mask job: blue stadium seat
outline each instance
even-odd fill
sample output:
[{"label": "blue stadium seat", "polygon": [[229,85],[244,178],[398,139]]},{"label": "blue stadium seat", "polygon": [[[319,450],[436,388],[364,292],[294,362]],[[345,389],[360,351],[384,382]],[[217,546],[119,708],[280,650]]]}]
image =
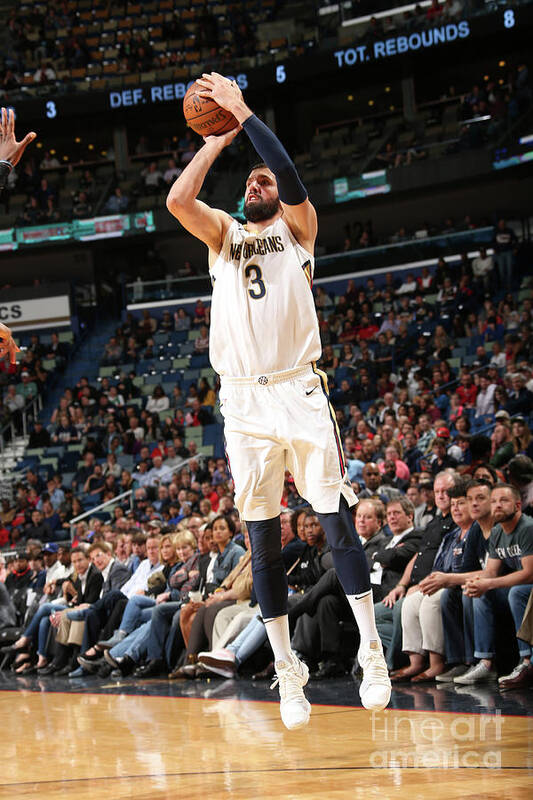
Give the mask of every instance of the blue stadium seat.
[{"label": "blue stadium seat", "polygon": [[200,370],[198,369],[185,369],[183,375],[184,381],[187,381],[198,380],[200,376]]},{"label": "blue stadium seat", "polygon": [[169,334],[170,340],[172,342],[175,344],[186,342],[188,339],[188,331],[174,331]]},{"label": "blue stadium seat", "polygon": [[74,477],[75,472],[63,472],[62,475],[62,486],[65,488],[70,489],[71,487],[72,481]]},{"label": "blue stadium seat", "polygon": [[66,472],[75,471],[77,467],[80,456],[79,452],[66,451],[62,456],[60,460],[59,466],[61,471]]}]

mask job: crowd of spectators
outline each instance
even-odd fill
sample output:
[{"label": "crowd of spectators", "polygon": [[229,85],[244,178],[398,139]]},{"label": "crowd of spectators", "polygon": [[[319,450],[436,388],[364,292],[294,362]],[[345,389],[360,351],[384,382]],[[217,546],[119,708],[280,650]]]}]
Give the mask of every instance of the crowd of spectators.
[{"label": "crowd of spectators", "polygon": [[190,7],[175,8],[167,2],[154,2],[148,6],[104,1],[92,3],[92,9],[62,0],[48,0],[37,3],[20,3],[11,10],[6,21],[7,46],[1,66],[0,87],[11,99],[20,96],[20,86],[34,86],[42,90],[73,91],[76,78],[85,78],[87,67],[94,67],[90,74],[96,80],[102,75],[127,75],[133,73],[148,73],[172,68],[187,71],[201,60],[209,69],[225,70],[235,59],[255,56],[257,52],[256,28],[258,23],[272,19],[276,11],[276,3],[260,4],[255,7],[232,4],[227,7],[223,17],[206,4],[190,3]]},{"label": "crowd of spectators", "polygon": [[[136,509],[107,523],[96,517],[77,525],[73,542],[45,542],[43,514],[36,509],[22,549],[2,555],[0,570],[0,626],[15,644],[2,648],[2,666],[22,675],[85,677],[90,675],[145,678],[166,674],[172,679],[197,679],[217,675],[231,679],[239,672],[261,678],[274,674],[266,633],[254,593],[248,537],[245,526],[234,509],[230,493],[219,496],[215,511],[213,478],[230,485],[225,460],[221,459],[212,475],[191,464],[185,474],[193,506],[178,520],[162,520],[144,500],[136,501]],[[426,682],[434,680],[467,686],[498,680],[501,691],[533,686],[530,591],[533,587],[533,520],[530,516],[533,460],[522,454],[508,460],[503,482],[501,472],[486,462],[470,465],[463,475],[451,467],[411,473],[401,489],[391,469],[382,474],[378,462],[366,462],[364,472],[366,486],[354,511],[356,529],[368,560],[377,621],[393,682]],[[316,514],[300,501],[296,508],[281,506],[282,553],[288,576],[292,647],[309,664],[313,678],[320,679],[343,675],[352,668],[357,634],[332,564],[331,553]],[[52,516],[51,500],[43,502],[45,516]],[[4,503],[3,520],[11,513]],[[524,479],[530,496],[524,497]]]},{"label": "crowd of spectators", "polygon": [[[15,434],[20,435],[22,431],[22,412],[31,399],[35,399],[40,395],[45,396],[52,372],[61,371],[65,365],[68,354],[68,344],[59,341],[58,333],[53,333],[49,344],[45,345],[41,343],[39,336],[31,335],[28,345],[21,353],[16,364],[11,364],[0,359],[0,429],[10,422],[14,422]],[[43,361],[54,359],[55,367],[47,369],[43,368]],[[7,440],[11,433],[6,433]]]},{"label": "crowd of spectators", "polygon": [[[422,30],[426,28],[457,21],[464,18],[465,13],[470,13],[473,9],[469,1],[459,0],[432,0],[430,7],[417,6],[408,8],[401,14],[393,14],[383,17],[372,16],[362,34],[362,39],[368,44],[401,33],[409,33]],[[352,16],[356,16],[379,11],[374,3],[362,3],[356,1],[352,6]],[[394,3],[387,3],[385,9],[394,7]],[[361,10],[366,6],[366,11]]]},{"label": "crowd of spectators", "polygon": [[[455,86],[450,86],[441,96],[439,105],[434,104],[423,126],[418,122],[404,123],[386,143],[384,148],[376,157],[376,165],[392,168],[411,165],[432,155],[453,154],[490,145],[499,139],[531,105],[532,95],[528,65],[521,63],[509,72],[506,79],[497,80],[487,75],[484,80],[472,85],[469,91],[457,93]],[[441,125],[441,135],[436,139],[434,132],[436,125]],[[449,113],[456,106],[456,119],[452,121]],[[405,140],[400,143],[399,136],[403,136]]]},{"label": "crowd of spectators", "polygon": [[[355,511],[355,524],[370,565],[377,619],[393,680],[443,680],[467,685],[496,679],[498,671],[507,672],[503,689],[532,685],[528,638],[514,639],[524,617],[533,578],[533,449],[531,412],[533,407],[532,301],[525,291],[518,301],[514,234],[503,219],[494,230],[494,257],[483,250],[472,262],[466,254],[457,263],[440,260],[436,271],[347,282],[341,296],[319,284],[314,291],[324,353],[320,365],[327,374],[350,479],[361,501]],[[186,437],[187,429],[216,424],[216,386],[207,377],[191,381],[183,393],[179,379],[169,394],[156,383],[150,396],[141,394],[135,369],[146,359],[158,358],[157,334],[194,331],[196,365],[207,365],[210,305],[199,301],[173,315],[167,309],[159,320],[146,309],[139,319],[129,314],[106,345],[101,363],[116,368],[118,377],[105,377],[93,385],[85,378],[65,391],[47,426],[35,425],[31,446],[80,443],[81,461],[68,484],[60,472],[50,471],[46,482],[38,468],[28,470],[18,485],[14,502],[2,501],[0,537],[9,561],[0,593],[0,619],[23,628],[12,652],[16,671],[79,676],[89,673],[148,676],[167,672],[179,680],[216,674],[231,677],[240,670],[269,675],[272,671],[265,630],[255,601],[245,527],[235,507],[232,481],[225,458],[198,458],[197,440]],[[294,645],[318,679],[347,672],[356,650],[350,616],[334,574],[324,531],[287,473],[281,498],[283,551],[291,589],[290,612]],[[512,630],[502,649],[494,641]],[[86,512],[88,516],[72,526],[70,520]],[[104,513],[91,510],[110,500]],[[32,337],[32,347],[39,353],[39,337]]]},{"label": "crowd of spectators", "polygon": [[[19,227],[51,224],[61,220],[83,219],[93,216],[94,207],[104,187],[98,185],[93,168],[78,169],[75,173],[72,167],[60,172],[58,159],[46,152],[42,159],[28,157],[21,166],[13,169],[10,173],[8,183],[1,193],[0,198],[6,214],[14,213],[14,225]],[[15,211],[11,206],[13,195],[21,196],[25,195],[25,202],[22,208]],[[64,182],[67,190],[61,193],[61,186]]]}]

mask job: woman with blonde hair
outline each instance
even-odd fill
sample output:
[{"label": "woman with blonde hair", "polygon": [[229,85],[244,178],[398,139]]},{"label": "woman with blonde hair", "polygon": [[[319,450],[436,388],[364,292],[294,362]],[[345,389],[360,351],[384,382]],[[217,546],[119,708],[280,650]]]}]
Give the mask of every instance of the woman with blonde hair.
[{"label": "woman with blonde hair", "polygon": [[[207,651],[211,651],[214,621],[218,613],[226,607],[233,606],[240,601],[250,600],[252,588],[252,577],[250,545],[247,528],[244,531],[247,550],[243,553],[234,567],[217,588],[199,606],[193,613],[194,618],[186,639],[187,618],[186,613],[187,605],[182,611],[180,622],[183,637],[187,645],[185,656],[185,665],[174,672],[173,677],[178,678],[195,678],[206,670],[197,663],[199,653],[207,646]],[[217,519],[213,526],[215,541],[217,541]]]}]

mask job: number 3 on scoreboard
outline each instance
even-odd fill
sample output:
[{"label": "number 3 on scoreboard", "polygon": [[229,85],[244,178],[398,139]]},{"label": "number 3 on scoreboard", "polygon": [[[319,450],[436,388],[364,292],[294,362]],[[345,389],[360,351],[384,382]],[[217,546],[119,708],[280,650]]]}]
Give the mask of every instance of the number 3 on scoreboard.
[{"label": "number 3 on scoreboard", "polygon": [[262,299],[266,294],[266,288],[262,278],[262,272],[260,267],[250,263],[245,269],[245,275],[248,279],[253,272],[254,276],[251,280],[251,284],[256,286],[256,289],[248,289],[248,292],[251,298],[256,299]]}]

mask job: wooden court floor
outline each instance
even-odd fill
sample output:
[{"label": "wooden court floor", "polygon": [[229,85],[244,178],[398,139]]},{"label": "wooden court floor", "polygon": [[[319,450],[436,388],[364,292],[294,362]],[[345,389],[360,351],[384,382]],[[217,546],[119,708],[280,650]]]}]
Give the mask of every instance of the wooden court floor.
[{"label": "wooden court floor", "polygon": [[2,747],[0,798],[120,800],[125,797],[140,800],[210,800],[215,798],[309,800],[348,798],[352,800],[385,800],[396,798],[447,800],[458,798],[529,800],[533,795],[533,717],[391,710],[375,715],[356,707],[315,705],[308,728],[290,733],[282,727],[276,703],[229,699],[34,692],[0,691],[0,719]]}]

